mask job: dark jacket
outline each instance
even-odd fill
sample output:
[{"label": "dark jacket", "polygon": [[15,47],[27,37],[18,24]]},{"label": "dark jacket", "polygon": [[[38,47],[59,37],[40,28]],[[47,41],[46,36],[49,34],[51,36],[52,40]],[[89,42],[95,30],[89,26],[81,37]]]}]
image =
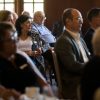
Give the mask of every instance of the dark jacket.
[{"label": "dark jacket", "polygon": [[[80,78],[83,71],[84,65],[81,53],[80,52],[78,45],[71,35],[66,31],[64,31],[64,33],[60,36],[55,45],[55,51],[57,55],[60,66],[61,75],[63,86],[62,84],[63,92],[62,90],[65,99],[71,99],[76,98],[77,94],[77,87],[80,81]],[[89,57],[89,53],[87,48],[85,44],[83,39],[81,37],[81,41],[88,57]]]},{"label": "dark jacket", "polygon": [[94,35],[94,30],[91,28],[89,28],[84,37],[84,39],[90,52],[92,53],[90,54],[93,54],[92,41],[93,33]]},{"label": "dark jacket", "polygon": [[62,34],[64,27],[62,20],[58,20],[60,21],[55,22],[53,25],[52,31],[53,35],[57,38]]},{"label": "dark jacket", "polygon": [[15,57],[15,61],[14,61],[15,63],[13,64],[8,60],[2,57],[0,57],[0,81],[2,85],[8,88],[12,88],[17,90],[18,91],[22,93],[24,93],[24,91],[25,87],[30,86],[38,86],[37,82],[36,81],[36,75],[33,70],[28,64],[25,58],[22,56],[18,54],[16,54]]},{"label": "dark jacket", "polygon": [[84,73],[81,80],[81,100],[93,100],[93,95],[95,91],[99,86],[100,89],[100,57],[99,56],[95,56],[89,61],[90,62],[86,64],[84,71]]}]

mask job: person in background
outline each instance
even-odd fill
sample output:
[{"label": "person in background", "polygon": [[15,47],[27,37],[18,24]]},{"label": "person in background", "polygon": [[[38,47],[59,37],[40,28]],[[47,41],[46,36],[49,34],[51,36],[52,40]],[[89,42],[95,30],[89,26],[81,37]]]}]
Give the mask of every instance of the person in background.
[{"label": "person in background", "polygon": [[16,12],[12,12],[13,18],[13,22],[14,26],[18,17],[17,13]]},{"label": "person in background", "polygon": [[31,16],[30,12],[26,11],[22,11],[21,15],[25,15],[30,17],[31,21],[33,20]]},{"label": "person in background", "polygon": [[99,94],[100,92],[100,44],[99,46],[100,42],[100,27],[96,29],[92,39],[92,44],[94,56],[92,58],[85,66],[84,73],[83,73],[80,85],[81,95],[81,100],[96,100],[92,98],[94,98],[94,94],[97,92],[95,91],[99,89]]},{"label": "person in background", "polygon": [[65,9],[63,13],[62,18],[65,28],[64,32],[62,34],[58,39],[55,44],[55,45],[54,49],[57,56],[59,62],[60,70],[62,85],[62,95],[64,99],[78,100],[77,99],[77,89],[79,85],[81,76],[83,72],[84,66],[89,60],[90,55],[86,45],[83,39],[81,38],[80,33],[82,27],[83,21],[82,15],[81,15],[80,11],[74,8],[67,8],[69,9]]},{"label": "person in background", "polygon": [[87,31],[84,37],[85,43],[86,41],[87,46],[89,49],[89,50],[93,56],[93,50],[91,40],[92,42],[93,33],[94,35],[95,29],[98,29],[96,28],[100,27],[100,8],[93,8],[89,10],[87,16],[88,21],[90,25],[90,27]]},{"label": "person in background", "polygon": [[13,16],[12,12],[11,12],[7,10],[0,10],[0,22],[9,22],[13,23]]},{"label": "person in background", "polygon": [[2,85],[7,88],[12,89],[14,89],[21,93],[24,93],[25,88],[29,86],[38,86],[42,89],[46,86],[48,89],[48,93],[52,95],[52,92],[50,91],[49,90],[50,87],[48,85],[46,81],[42,80],[43,79],[39,77],[34,71],[30,65],[27,61],[27,59],[23,56],[17,53],[16,48],[17,36],[15,34],[15,29],[14,25],[13,25],[10,23],[5,22],[1,22],[0,25],[0,81],[1,85]]},{"label": "person in background", "polygon": [[22,11],[21,15],[25,15],[30,16],[30,13],[27,11]]},{"label": "person in background", "polygon": [[[41,52],[41,48],[37,47],[37,48],[33,50],[32,48],[33,44],[34,41],[32,40],[31,33],[31,18],[29,16],[25,15],[21,15],[16,21],[16,24],[15,24],[18,35],[17,49],[22,51],[28,54],[33,61],[41,72],[42,72],[42,73],[45,77],[45,73],[44,69],[45,67],[43,57],[41,56],[42,50]],[[39,59],[40,57],[41,59],[42,60]]]},{"label": "person in background", "polygon": [[25,52],[30,56],[35,56],[35,52],[33,51],[32,50],[32,39],[30,35],[31,25],[31,21],[30,17],[25,15],[23,15],[19,16],[19,17],[16,21],[15,25],[18,36],[17,49],[18,49]]},{"label": "person in background", "polygon": [[[9,99],[10,96],[13,96],[15,100],[19,100],[17,99],[19,98],[21,94],[18,92],[12,89],[5,88],[4,86],[0,85],[0,97],[4,99],[4,100],[7,99],[5,100]],[[7,10],[0,10],[0,22],[8,22],[13,23],[13,16],[11,12]]]},{"label": "person in background", "polygon": [[63,26],[62,18],[61,18],[53,24],[52,32],[53,34],[56,38],[57,39],[62,33],[64,29],[64,24]]},{"label": "person in background", "polygon": [[44,51],[45,51],[49,49],[51,44],[53,47],[55,42],[56,41],[54,36],[53,36],[51,32],[44,24],[45,20],[46,20],[45,13],[41,11],[36,11],[34,14],[33,18],[32,29],[33,35],[36,34],[38,34],[43,43],[43,45],[45,45],[43,52]]},{"label": "person in background", "polygon": [[12,12],[8,10],[0,10],[0,22],[9,22],[15,25],[16,20],[18,17],[18,15],[14,12]]}]

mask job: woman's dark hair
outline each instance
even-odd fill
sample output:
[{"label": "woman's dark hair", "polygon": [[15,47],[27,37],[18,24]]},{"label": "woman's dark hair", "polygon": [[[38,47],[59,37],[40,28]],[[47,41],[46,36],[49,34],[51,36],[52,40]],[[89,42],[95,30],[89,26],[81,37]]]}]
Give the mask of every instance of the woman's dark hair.
[{"label": "woman's dark hair", "polygon": [[18,36],[22,35],[21,34],[21,29],[22,31],[21,24],[22,24],[29,19],[30,19],[32,18],[26,15],[21,15],[16,21],[15,25],[17,33],[18,33]]}]

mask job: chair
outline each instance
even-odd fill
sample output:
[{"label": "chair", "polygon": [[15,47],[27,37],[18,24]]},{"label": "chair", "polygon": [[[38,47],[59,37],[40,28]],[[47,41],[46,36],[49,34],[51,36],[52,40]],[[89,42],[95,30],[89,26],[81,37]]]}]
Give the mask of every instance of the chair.
[{"label": "chair", "polygon": [[[59,67],[58,61],[56,55],[55,51],[53,50],[55,49],[50,49],[48,50],[44,53],[42,54],[44,58],[49,64],[50,65],[49,69],[49,73],[51,85],[52,85],[52,79],[56,79],[54,80],[57,82],[58,88],[59,97],[63,98],[61,97],[63,97],[62,94],[62,88],[61,77]],[[54,76],[51,75],[54,74]]]},{"label": "chair", "polygon": [[46,70],[49,76],[51,86],[52,84],[53,86],[53,82],[52,79],[53,79],[57,80],[55,78],[55,74],[54,63],[52,53],[51,51],[53,50],[50,49],[48,50],[42,54],[44,58],[45,62],[46,67],[47,65]]},{"label": "chair", "polygon": [[62,98],[62,85],[60,72],[59,66],[56,54],[54,50],[51,50],[54,63],[54,67],[57,81],[58,85],[58,91],[61,98]]}]

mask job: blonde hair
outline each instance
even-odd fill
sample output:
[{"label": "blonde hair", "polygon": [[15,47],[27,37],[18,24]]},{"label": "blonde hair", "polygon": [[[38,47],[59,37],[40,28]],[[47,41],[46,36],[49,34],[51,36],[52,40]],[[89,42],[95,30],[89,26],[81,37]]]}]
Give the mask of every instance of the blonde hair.
[{"label": "blonde hair", "polygon": [[98,55],[99,53],[100,55],[100,27],[96,29],[92,39],[92,42],[94,54]]},{"label": "blonde hair", "polygon": [[9,16],[13,13],[7,10],[1,10],[0,13],[0,22],[7,21],[8,21]]}]

